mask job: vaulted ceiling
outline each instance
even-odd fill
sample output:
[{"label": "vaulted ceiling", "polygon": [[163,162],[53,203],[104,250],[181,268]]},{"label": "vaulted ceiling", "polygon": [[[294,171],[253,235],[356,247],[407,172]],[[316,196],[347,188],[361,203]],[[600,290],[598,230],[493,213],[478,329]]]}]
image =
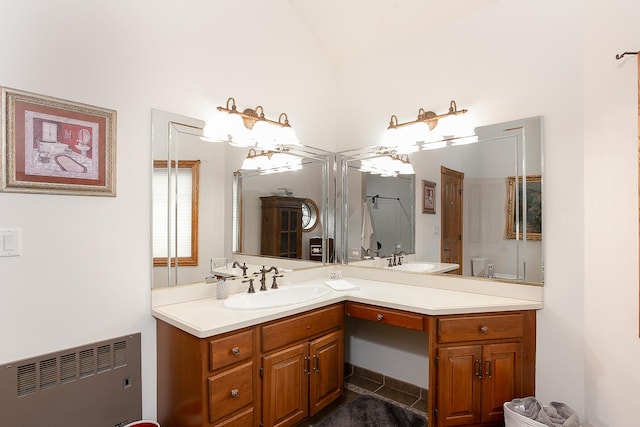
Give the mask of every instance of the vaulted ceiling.
[{"label": "vaulted ceiling", "polygon": [[427,28],[433,29],[457,18],[493,3],[499,0],[289,0],[334,64],[340,65],[379,49],[390,48],[406,39],[422,32]]}]

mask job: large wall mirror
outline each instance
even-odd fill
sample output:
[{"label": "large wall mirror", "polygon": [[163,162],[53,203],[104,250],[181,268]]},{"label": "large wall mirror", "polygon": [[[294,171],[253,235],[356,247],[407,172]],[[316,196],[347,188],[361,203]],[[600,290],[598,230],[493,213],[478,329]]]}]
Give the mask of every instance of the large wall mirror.
[{"label": "large wall mirror", "polygon": [[[530,283],[543,283],[542,176],[542,121],[540,116],[476,128],[477,142],[469,144],[450,144],[445,148],[418,151],[408,154],[416,174],[372,178],[370,173],[360,171],[361,154],[372,151],[366,148],[359,153],[347,152],[341,158],[343,176],[342,191],[343,229],[340,254],[348,264],[381,267],[389,264],[368,259],[378,256],[386,259],[394,254],[412,254],[414,260],[430,264],[431,271]],[[381,220],[373,217],[383,201],[392,207]],[[435,202],[424,198],[435,195]],[[373,204],[373,197],[378,195],[377,203]]]},{"label": "large wall mirror", "polygon": [[[298,168],[286,172],[264,169],[260,171],[242,170],[242,166],[249,153],[249,148],[234,147],[224,142],[212,141],[204,137],[205,121],[158,110],[152,110],[152,240],[153,264],[152,284],[153,288],[203,282],[214,273],[235,272],[230,266],[235,257],[245,256],[254,269],[258,263],[290,268],[318,265],[333,260],[333,236],[330,232],[329,172],[331,153],[303,146],[286,152],[300,160]],[[290,205],[286,227],[290,227],[285,242],[296,249],[283,255],[262,251],[263,242],[272,242],[282,234],[273,232],[271,225],[262,228],[263,205],[275,200]]]},{"label": "large wall mirror", "polygon": [[[334,239],[328,213],[330,208],[329,193],[329,171],[331,154],[311,147],[290,148],[287,154],[300,158],[299,166],[295,170],[273,173],[269,170],[260,171],[238,169],[234,171],[233,248],[234,253],[301,260],[322,263],[334,261]],[[245,149],[241,154],[246,156]],[[237,164],[243,161],[239,158]]]}]

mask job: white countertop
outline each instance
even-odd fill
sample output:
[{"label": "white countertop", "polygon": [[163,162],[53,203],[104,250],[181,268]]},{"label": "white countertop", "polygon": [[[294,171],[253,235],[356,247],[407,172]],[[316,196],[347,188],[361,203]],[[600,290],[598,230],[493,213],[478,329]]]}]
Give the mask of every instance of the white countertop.
[{"label": "white countertop", "polygon": [[[421,286],[383,282],[366,279],[349,277],[344,279],[360,288],[356,290],[340,291],[331,290],[327,296],[305,303],[276,308],[255,310],[233,310],[223,307],[223,300],[212,298],[203,298],[182,302],[153,306],[152,311],[153,316],[200,338],[204,338],[273,320],[339,302],[351,301],[398,309],[428,315],[457,314],[542,309],[544,303],[540,301]],[[325,279],[313,279],[280,287],[324,284]]]}]

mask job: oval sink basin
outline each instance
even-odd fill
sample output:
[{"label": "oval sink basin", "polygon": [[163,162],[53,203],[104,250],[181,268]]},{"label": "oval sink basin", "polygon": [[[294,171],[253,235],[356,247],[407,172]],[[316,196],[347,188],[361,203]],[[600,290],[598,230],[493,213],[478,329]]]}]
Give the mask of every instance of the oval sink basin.
[{"label": "oval sink basin", "polygon": [[270,289],[266,291],[262,291],[256,290],[254,294],[244,293],[235,294],[226,299],[223,303],[224,308],[239,310],[249,310],[273,308],[297,304],[314,300],[327,295],[331,291],[328,287],[321,285],[316,285],[312,286],[290,286],[277,289]]},{"label": "oval sink basin", "polygon": [[417,272],[421,273],[435,270],[437,266],[431,263],[415,262],[404,264],[392,267],[390,268],[397,270],[413,272]]}]

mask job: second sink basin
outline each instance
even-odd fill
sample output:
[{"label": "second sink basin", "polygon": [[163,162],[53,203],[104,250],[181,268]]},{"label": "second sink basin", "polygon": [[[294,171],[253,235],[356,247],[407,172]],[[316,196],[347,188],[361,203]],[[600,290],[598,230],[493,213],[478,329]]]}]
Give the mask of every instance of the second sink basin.
[{"label": "second sink basin", "polygon": [[420,262],[411,262],[393,267],[390,268],[397,270],[407,271],[414,272],[419,272],[421,273],[433,271],[438,267],[434,263]]},{"label": "second sink basin", "polygon": [[252,294],[246,293],[233,294],[222,303],[225,308],[237,310],[249,310],[273,308],[297,304],[314,300],[325,296],[330,292],[329,288],[323,285],[317,285],[305,286],[302,285],[298,286],[288,286],[277,289],[270,289],[267,291],[257,291]]}]

